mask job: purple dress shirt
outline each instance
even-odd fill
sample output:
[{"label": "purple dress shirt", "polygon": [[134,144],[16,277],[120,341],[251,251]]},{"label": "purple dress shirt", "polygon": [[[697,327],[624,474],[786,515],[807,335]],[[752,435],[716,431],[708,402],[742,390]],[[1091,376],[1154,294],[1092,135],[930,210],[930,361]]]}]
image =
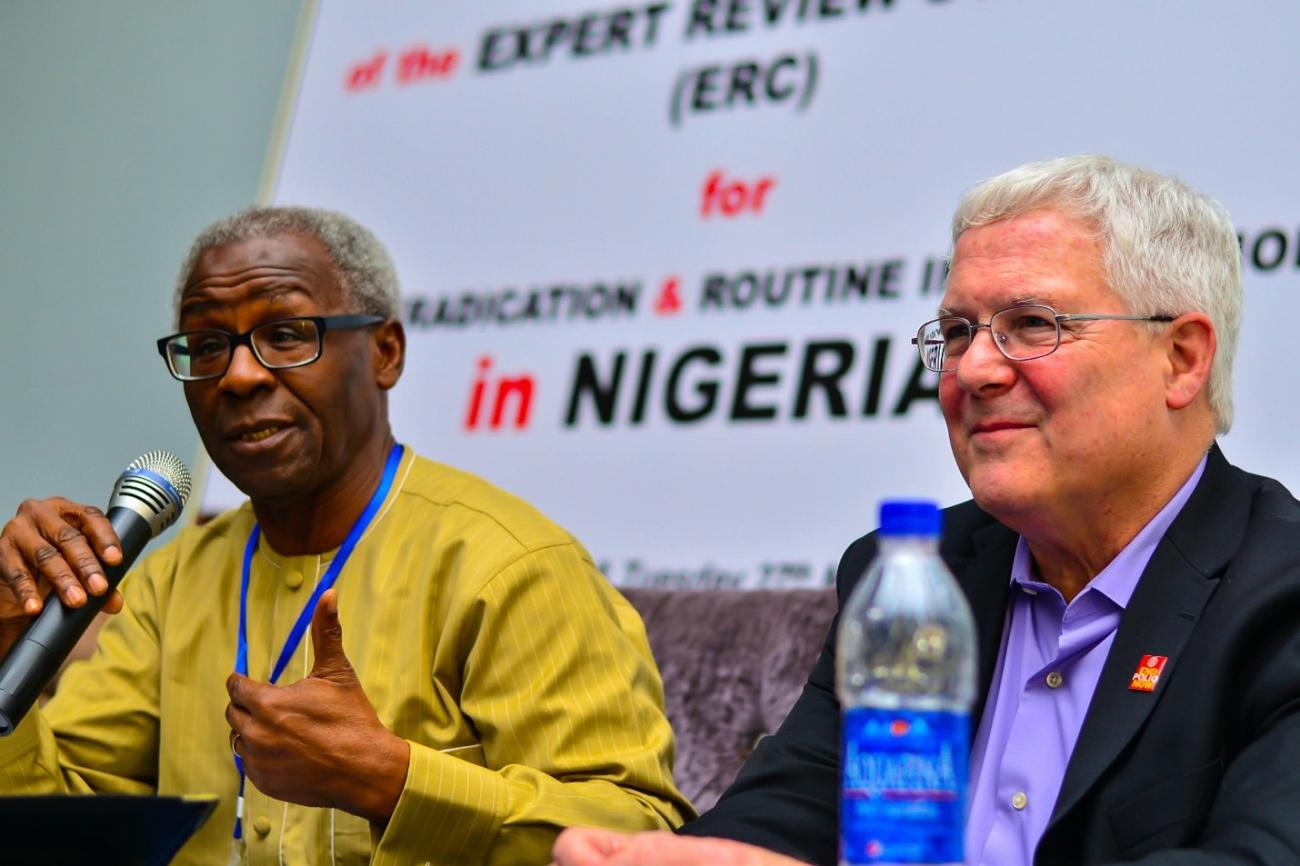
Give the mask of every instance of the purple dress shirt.
[{"label": "purple dress shirt", "polygon": [[[1028,866],[1049,819],[1086,712],[1124,610],[1154,550],[1198,483],[1206,464],[1204,457],[1182,488],[1132,540],[1068,605],[1056,589],[1034,578],[1033,560],[1023,536],[1018,543],[1011,569],[1012,587],[1000,651],[981,722],[972,746],[970,774],[970,808],[965,835],[966,865],[973,866]],[[1132,659],[1135,671],[1141,659]]]}]

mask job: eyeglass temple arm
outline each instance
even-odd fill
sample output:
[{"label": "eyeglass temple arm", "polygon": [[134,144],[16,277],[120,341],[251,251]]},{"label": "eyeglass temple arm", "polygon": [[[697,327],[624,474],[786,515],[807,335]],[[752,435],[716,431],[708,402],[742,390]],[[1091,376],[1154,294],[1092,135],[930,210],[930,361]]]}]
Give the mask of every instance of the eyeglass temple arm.
[{"label": "eyeglass temple arm", "polygon": [[1163,314],[1159,315],[1145,316],[1118,314],[1057,314],[1055,317],[1058,322],[1071,321],[1104,320],[1139,321],[1146,321],[1169,322],[1174,321],[1177,317]]},{"label": "eyeglass temple arm", "polygon": [[385,317],[371,314],[345,314],[340,315],[321,317],[312,317],[317,323],[320,335],[324,335],[329,328],[340,329],[356,328],[379,323],[385,321]]}]

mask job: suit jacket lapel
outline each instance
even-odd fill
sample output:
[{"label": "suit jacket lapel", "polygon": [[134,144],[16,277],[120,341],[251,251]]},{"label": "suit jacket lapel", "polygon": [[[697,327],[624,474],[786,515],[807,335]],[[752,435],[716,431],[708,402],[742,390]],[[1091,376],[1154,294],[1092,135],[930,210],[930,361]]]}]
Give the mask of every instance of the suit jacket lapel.
[{"label": "suit jacket lapel", "polygon": [[[1215,585],[1191,568],[1170,545],[1162,543],[1157,549],[1129,603],[1098,680],[1074,750],[1070,758],[1053,813],[1053,822],[1076,804],[1141,728],[1177,667],[1179,655]],[[1142,659],[1148,654],[1168,657],[1153,692],[1134,691],[1127,688]]]},{"label": "suit jacket lapel", "polygon": [[[1248,493],[1237,470],[1229,466],[1215,445],[1198,487],[1157,547],[1130,600],[1097,683],[1074,750],[1070,758],[1048,829],[1062,819],[1085,795],[1141,728],[1176,671],[1179,655],[1217,583],[1218,574],[1240,542],[1248,509]],[[1127,688],[1144,655],[1160,655],[1168,658],[1153,692],[1133,691]]]}]

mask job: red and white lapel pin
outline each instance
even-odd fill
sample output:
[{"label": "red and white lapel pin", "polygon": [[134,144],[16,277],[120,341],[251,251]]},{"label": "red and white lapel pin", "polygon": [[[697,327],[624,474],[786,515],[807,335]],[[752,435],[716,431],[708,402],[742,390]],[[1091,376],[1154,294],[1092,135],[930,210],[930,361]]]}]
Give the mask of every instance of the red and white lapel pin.
[{"label": "red and white lapel pin", "polygon": [[1139,664],[1129,683],[1129,689],[1134,691],[1151,692],[1155,690],[1162,671],[1168,660],[1166,656],[1148,655],[1143,655]]}]

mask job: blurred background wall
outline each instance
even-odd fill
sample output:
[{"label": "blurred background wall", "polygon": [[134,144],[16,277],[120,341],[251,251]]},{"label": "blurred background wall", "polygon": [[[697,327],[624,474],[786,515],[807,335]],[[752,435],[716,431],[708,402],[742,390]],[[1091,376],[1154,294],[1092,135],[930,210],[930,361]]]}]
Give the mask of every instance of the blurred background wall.
[{"label": "blurred background wall", "polygon": [[193,465],[200,448],[178,384],[169,378],[152,342],[171,330],[170,296],[177,267],[189,240],[206,222],[254,202],[265,162],[301,4],[300,0],[244,0],[157,2],[153,0],[1,0],[0,9],[0,385],[0,522],[6,521],[21,498],[56,494],[103,505],[115,478],[103,466],[123,466],[145,450],[169,449]]}]

